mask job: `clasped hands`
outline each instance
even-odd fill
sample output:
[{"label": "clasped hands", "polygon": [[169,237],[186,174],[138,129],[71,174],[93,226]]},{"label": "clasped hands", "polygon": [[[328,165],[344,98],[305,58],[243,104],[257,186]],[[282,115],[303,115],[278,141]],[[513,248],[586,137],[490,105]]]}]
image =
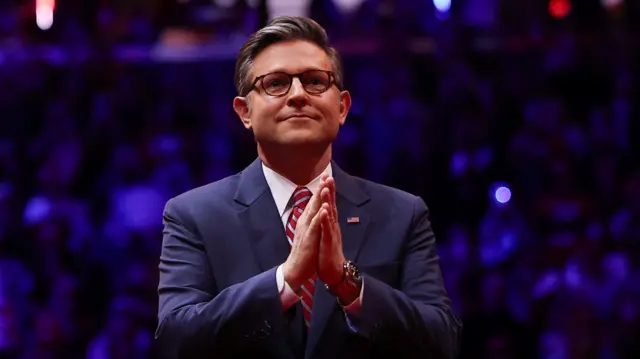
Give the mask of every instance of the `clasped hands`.
[{"label": "clasped hands", "polygon": [[336,200],[336,187],[334,178],[324,174],[321,178],[321,185],[317,193],[312,196],[303,213],[297,221],[293,244],[290,254],[283,266],[284,279],[293,290],[298,292],[301,286],[307,279],[312,278],[315,273],[321,281],[329,285],[334,285],[342,280],[345,259],[342,249],[342,239],[338,219]]}]

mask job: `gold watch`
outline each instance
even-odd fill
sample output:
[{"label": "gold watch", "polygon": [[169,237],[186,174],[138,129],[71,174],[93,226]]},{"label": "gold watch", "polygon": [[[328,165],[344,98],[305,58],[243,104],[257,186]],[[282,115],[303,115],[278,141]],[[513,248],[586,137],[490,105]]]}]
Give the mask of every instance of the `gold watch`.
[{"label": "gold watch", "polygon": [[331,285],[324,284],[329,292],[340,298],[358,297],[362,284],[362,278],[356,265],[353,262],[346,260],[343,265],[343,274],[342,278],[338,283]]}]

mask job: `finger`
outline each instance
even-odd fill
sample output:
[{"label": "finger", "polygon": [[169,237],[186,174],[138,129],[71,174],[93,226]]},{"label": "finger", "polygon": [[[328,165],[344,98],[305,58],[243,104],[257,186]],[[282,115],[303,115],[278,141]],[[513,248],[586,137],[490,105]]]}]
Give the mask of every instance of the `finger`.
[{"label": "finger", "polygon": [[330,217],[330,212],[328,208],[324,208],[321,210],[327,213],[327,215],[322,217],[321,226],[322,241],[325,242],[331,242],[333,237],[332,232],[333,225],[332,220]]},{"label": "finger", "polygon": [[322,202],[320,197],[321,197],[320,193],[311,194],[311,198],[308,203],[303,212],[302,219],[305,223],[309,224],[312,219],[317,213],[319,209]]},{"label": "finger", "polygon": [[329,217],[330,217],[330,204],[326,202],[323,202],[320,210],[322,210],[326,212],[326,216]]},{"label": "finger", "polygon": [[330,198],[331,218],[335,224],[338,220],[337,206],[336,199],[336,187],[335,180],[332,176],[327,179],[327,186],[329,190],[330,194]]},{"label": "finger", "polygon": [[323,188],[320,193],[321,197],[322,204],[328,204],[330,209],[330,207],[331,203],[330,192],[329,188]]},{"label": "finger", "polygon": [[328,188],[327,179],[329,177],[323,174],[322,176],[320,185],[318,189],[318,193],[321,193],[324,188]]},{"label": "finger", "polygon": [[[321,188],[319,193],[320,193],[321,200],[323,204],[326,203],[330,206],[331,204],[331,192],[327,182],[324,187]],[[331,211],[329,214],[331,215]]]},{"label": "finger", "polygon": [[321,256],[321,251],[326,250],[322,245],[323,242],[325,242],[325,238],[329,238],[325,228],[328,227],[322,223],[326,223],[328,219],[329,211],[325,208],[321,208],[316,219],[317,221],[315,231],[316,229],[317,234],[314,234],[317,241],[316,243],[317,247],[318,261],[316,261],[316,267],[317,265],[316,271],[319,272],[320,270],[320,265],[319,261]]},{"label": "finger", "polygon": [[329,221],[334,224],[337,220],[337,218],[336,211],[332,208],[335,204],[335,202],[334,198],[332,198],[330,188],[326,188],[322,190],[322,201],[323,205],[327,204],[326,208],[328,212]]},{"label": "finger", "polygon": [[321,223],[327,220],[323,218],[329,217],[328,216],[328,212],[325,208],[321,208],[316,215],[314,215],[310,222],[308,229],[309,233],[312,237],[313,238],[317,238],[321,233]]},{"label": "finger", "polygon": [[323,183],[327,180],[328,177],[329,179],[329,175],[326,173],[322,173],[320,178]]}]

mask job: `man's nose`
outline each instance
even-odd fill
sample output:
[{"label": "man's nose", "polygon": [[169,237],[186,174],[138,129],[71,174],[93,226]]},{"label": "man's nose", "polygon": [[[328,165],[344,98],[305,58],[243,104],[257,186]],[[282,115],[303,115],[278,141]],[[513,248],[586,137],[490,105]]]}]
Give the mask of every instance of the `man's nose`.
[{"label": "man's nose", "polygon": [[295,107],[300,107],[305,105],[307,101],[307,94],[298,78],[294,78],[292,82],[287,101],[287,105]]}]

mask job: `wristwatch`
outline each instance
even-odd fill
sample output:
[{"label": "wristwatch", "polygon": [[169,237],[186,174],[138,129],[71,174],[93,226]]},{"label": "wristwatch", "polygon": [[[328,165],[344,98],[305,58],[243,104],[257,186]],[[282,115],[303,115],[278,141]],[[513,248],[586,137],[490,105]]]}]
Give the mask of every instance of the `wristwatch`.
[{"label": "wristwatch", "polygon": [[351,298],[355,299],[359,296],[362,285],[362,278],[358,269],[354,263],[348,260],[343,263],[343,274],[342,278],[338,283],[330,285],[324,284],[327,290],[338,298]]}]

